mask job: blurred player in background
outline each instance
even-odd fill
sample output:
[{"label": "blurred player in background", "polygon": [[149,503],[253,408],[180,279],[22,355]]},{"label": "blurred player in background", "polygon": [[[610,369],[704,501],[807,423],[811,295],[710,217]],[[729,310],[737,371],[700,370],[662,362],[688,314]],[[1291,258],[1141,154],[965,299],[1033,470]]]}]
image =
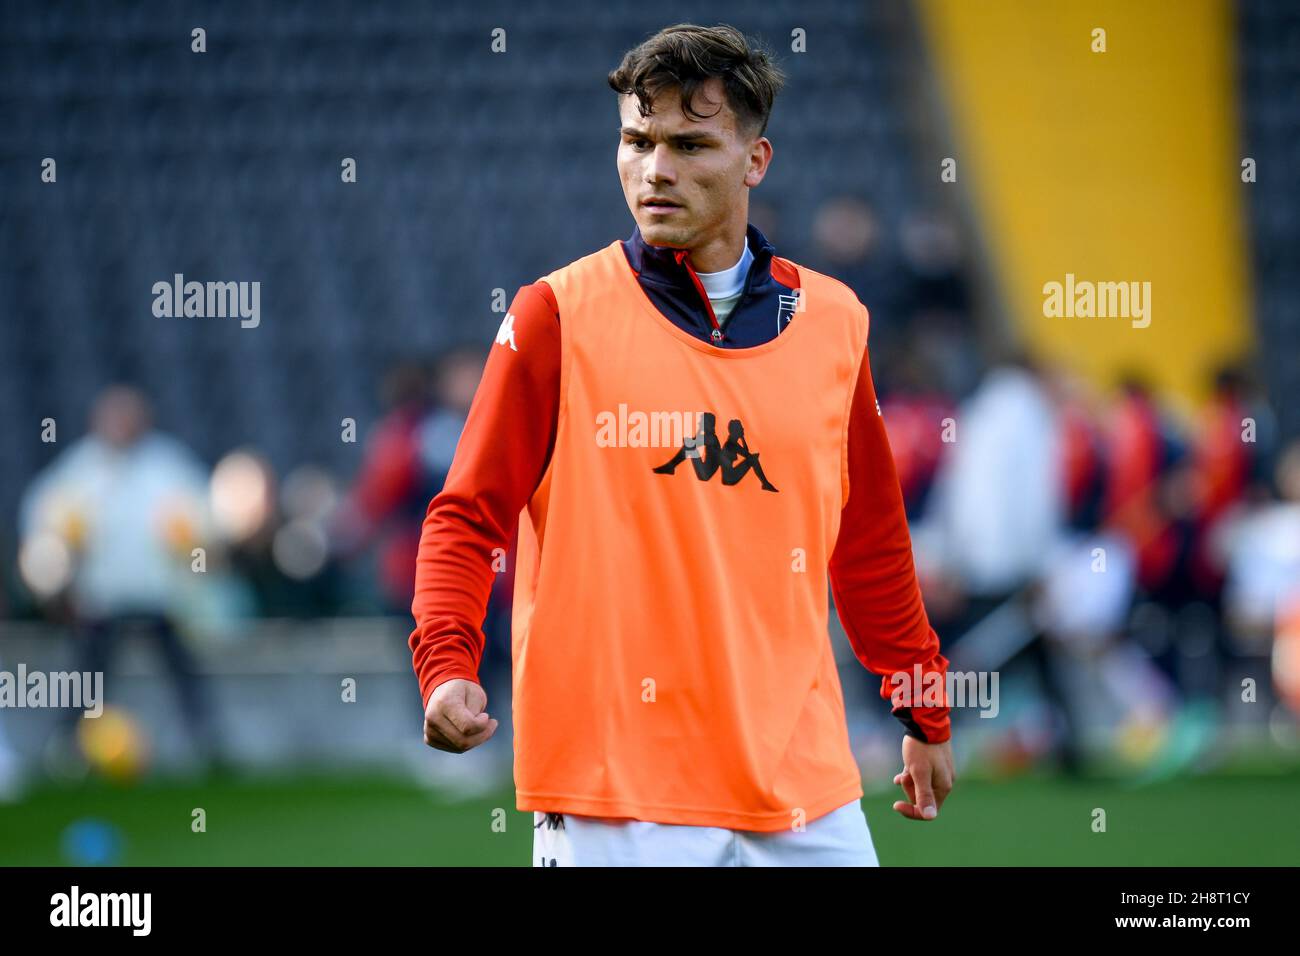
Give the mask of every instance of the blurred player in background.
[{"label": "blurred player in background", "polygon": [[[609,78],[621,111],[618,172],[636,225],[632,233],[520,290],[499,330],[445,488],[429,505],[418,559],[411,648],[425,703],[425,740],[457,754],[484,743],[496,729],[477,675],[494,561],[518,523],[520,546],[514,613],[515,775],[519,809],[535,811],[535,865],[875,865],[876,856],[861,805],[861,777],[849,746],[841,691],[828,636],[827,574],[853,647],[904,725],[901,815],[933,820],[952,785],[949,715],[943,685],[947,664],[921,603],[902,500],[873,388],[867,350],[868,312],[843,283],[785,260],[748,220],[749,194],[767,172],[773,146],[763,135],[783,75],[734,28],[681,25],[663,30],[629,53]],[[938,680],[934,697],[890,679],[898,674]],[[703,422],[727,422],[727,441],[695,441]],[[648,431],[611,425],[629,410],[652,421]]]},{"label": "blurred player in background", "polygon": [[[149,404],[139,389],[117,384],[99,394],[92,411],[91,433],[64,450],[37,476],[25,494],[21,510],[22,544],[29,582],[37,593],[53,599],[65,591],[82,650],[81,670],[105,673],[105,688],[112,688],[109,676],[118,639],[127,630],[144,632],[155,641],[177,690],[182,713],[203,760],[216,758],[216,736],[210,707],[194,659],[177,628],[177,617],[193,577],[192,549],[206,539],[207,472],[200,461],[177,440],[152,429]],[[69,720],[79,720],[81,711],[71,710]],[[63,563],[50,558],[59,554],[67,556]]]}]

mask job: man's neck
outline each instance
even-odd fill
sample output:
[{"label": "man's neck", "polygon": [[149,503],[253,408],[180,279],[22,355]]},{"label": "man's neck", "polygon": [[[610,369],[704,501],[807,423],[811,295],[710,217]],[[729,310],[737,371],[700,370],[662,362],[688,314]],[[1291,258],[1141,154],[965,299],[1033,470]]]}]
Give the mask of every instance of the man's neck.
[{"label": "man's neck", "polygon": [[700,280],[710,298],[728,297],[739,294],[744,287],[748,266],[753,262],[753,256],[748,247],[742,247],[742,251],[737,261],[731,264],[728,268],[714,272],[697,271]]},{"label": "man's neck", "polygon": [[707,241],[701,245],[690,250],[690,261],[695,271],[703,273],[712,273],[724,271],[736,265],[743,253],[746,245],[746,227],[743,221],[739,231],[722,238]]}]

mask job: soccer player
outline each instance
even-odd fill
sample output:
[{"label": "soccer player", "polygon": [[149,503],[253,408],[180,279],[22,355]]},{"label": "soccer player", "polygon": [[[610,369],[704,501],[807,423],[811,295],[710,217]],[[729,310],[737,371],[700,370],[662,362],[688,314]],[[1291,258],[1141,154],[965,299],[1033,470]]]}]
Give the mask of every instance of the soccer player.
[{"label": "soccer player", "polygon": [[[419,551],[410,645],[425,704],[425,741],[459,754],[490,739],[497,726],[477,678],[485,603],[513,531],[519,529],[512,645],[517,807],[534,812],[534,865],[876,865],[828,630],[827,576],[851,644],[904,725],[898,812],[914,820],[933,820],[954,782],[947,699],[913,684],[941,685],[948,667],[921,602],[900,490],[874,393],[867,352],[869,313],[845,284],[784,259],[748,220],[748,193],[763,180],[774,150],[764,131],[783,73],[735,29],[684,24],[665,29],[630,51],[609,78],[620,108],[618,170],[635,227],[630,235],[520,288],[499,330],[444,489],[429,505]],[[626,414],[627,427],[611,443],[607,423]],[[720,444],[715,422],[730,423]]]}]

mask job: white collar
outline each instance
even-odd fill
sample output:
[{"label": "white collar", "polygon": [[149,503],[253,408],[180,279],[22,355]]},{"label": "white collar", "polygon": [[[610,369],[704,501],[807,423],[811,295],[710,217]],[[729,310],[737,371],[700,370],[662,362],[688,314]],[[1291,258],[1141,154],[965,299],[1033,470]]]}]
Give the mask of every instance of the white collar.
[{"label": "white collar", "polygon": [[696,273],[710,299],[721,299],[737,296],[742,292],[750,265],[754,258],[746,238],[740,260],[732,268],[712,273]]}]

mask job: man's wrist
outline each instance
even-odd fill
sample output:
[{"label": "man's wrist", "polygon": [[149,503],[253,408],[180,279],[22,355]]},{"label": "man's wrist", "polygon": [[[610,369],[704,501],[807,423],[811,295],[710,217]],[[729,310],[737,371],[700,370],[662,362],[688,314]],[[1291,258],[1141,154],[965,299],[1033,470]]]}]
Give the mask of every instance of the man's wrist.
[{"label": "man's wrist", "polygon": [[925,708],[899,707],[891,713],[905,726],[905,735],[927,744],[936,744],[948,741],[951,736],[950,722],[946,713],[938,720],[926,719],[922,721],[917,720],[918,716],[929,716],[924,714]]},{"label": "man's wrist", "polygon": [[477,674],[466,671],[457,670],[434,676],[427,683],[427,689],[423,696],[425,710],[427,710],[431,697],[440,686],[452,680],[461,679],[477,684],[478,680]]}]

